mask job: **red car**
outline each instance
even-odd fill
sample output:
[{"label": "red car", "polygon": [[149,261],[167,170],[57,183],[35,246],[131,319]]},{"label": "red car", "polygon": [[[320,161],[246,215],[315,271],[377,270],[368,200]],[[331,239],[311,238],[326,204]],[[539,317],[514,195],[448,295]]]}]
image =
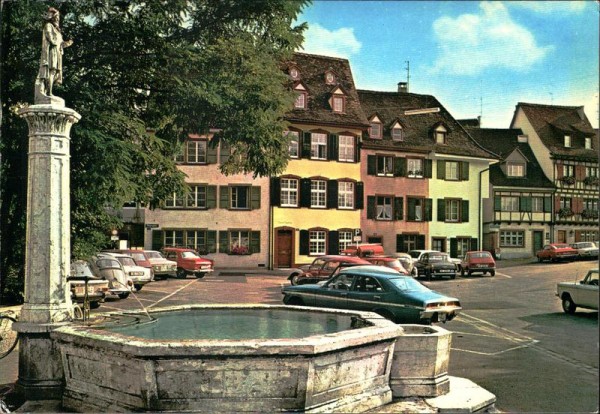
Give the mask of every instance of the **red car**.
[{"label": "red car", "polygon": [[329,279],[335,270],[341,265],[349,264],[364,265],[370,265],[371,263],[361,258],[355,256],[333,255],[324,255],[319,257],[318,257],[309,265],[304,265],[294,269],[288,278],[292,285],[307,284],[312,284]]},{"label": "red car", "polygon": [[166,259],[177,262],[177,271],[176,276],[181,279],[186,278],[188,274],[194,275],[198,278],[202,278],[207,274],[214,271],[214,263],[212,260],[200,257],[194,249],[188,248],[167,247],[163,249],[163,253]]},{"label": "red car", "polygon": [[461,261],[460,268],[461,276],[464,277],[465,273],[469,276],[474,273],[480,273],[484,275],[488,273],[492,276],[495,276],[496,263],[489,251],[467,251]]},{"label": "red car", "polygon": [[539,262],[546,260],[553,262],[562,260],[573,261],[578,257],[578,251],[574,249],[566,243],[550,243],[552,244],[545,245],[542,250],[539,250],[536,254]]},{"label": "red car", "polygon": [[370,256],[363,258],[366,260],[375,265],[387,267],[397,271],[402,274],[408,275],[408,272],[401,263],[399,259],[397,258],[385,256]]}]

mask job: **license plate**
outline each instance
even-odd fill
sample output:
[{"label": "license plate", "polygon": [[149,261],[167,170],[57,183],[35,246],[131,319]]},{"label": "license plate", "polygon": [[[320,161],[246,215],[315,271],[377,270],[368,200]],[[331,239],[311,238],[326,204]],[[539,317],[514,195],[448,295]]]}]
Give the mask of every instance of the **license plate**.
[{"label": "license plate", "polygon": [[445,273],[453,272],[450,270],[440,270],[440,272]]}]

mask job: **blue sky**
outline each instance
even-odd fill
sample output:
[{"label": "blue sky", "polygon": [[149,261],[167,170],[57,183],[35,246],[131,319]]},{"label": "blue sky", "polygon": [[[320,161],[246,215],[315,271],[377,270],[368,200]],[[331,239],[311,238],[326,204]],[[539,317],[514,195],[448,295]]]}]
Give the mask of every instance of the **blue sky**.
[{"label": "blue sky", "polygon": [[305,9],[297,22],[308,22],[309,28],[305,33],[304,52],[347,58],[350,62],[356,86],[361,89],[395,91],[398,82],[407,80],[406,61],[410,61],[410,92],[434,95],[458,119],[482,116],[482,127],[508,128],[517,102],[528,102],[561,105],[584,105],[586,114],[594,127],[598,127],[599,52],[599,5],[597,1],[490,1],[330,1],[316,0]]}]

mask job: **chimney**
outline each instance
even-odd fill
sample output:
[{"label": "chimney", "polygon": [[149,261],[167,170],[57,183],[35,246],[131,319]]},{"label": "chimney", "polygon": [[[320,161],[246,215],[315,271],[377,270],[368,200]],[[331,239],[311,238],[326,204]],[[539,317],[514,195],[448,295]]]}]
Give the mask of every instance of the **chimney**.
[{"label": "chimney", "polygon": [[396,85],[398,85],[398,92],[401,93],[408,93],[408,83],[406,82],[400,82]]}]

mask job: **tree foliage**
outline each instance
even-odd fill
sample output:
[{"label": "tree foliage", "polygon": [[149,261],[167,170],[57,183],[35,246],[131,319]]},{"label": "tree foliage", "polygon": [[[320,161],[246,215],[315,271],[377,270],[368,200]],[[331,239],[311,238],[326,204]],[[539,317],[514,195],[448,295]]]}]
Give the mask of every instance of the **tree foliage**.
[{"label": "tree foliage", "polygon": [[71,129],[71,159],[72,251],[74,258],[88,255],[106,243],[109,230],[119,226],[117,219],[108,213],[107,207],[119,208],[126,201],[137,201],[153,208],[175,191],[185,191],[184,177],[174,164],[174,153],[188,133],[204,133],[218,128],[217,140],[226,142],[234,154],[222,168],[223,173],[248,173],[264,177],[282,172],[287,162],[287,141],[283,134],[286,126],[283,116],[293,105],[293,93],[281,86],[288,81],[279,66],[301,45],[304,25],[294,26],[294,20],[307,1],[275,0],[248,1],[242,0],[129,0],[81,0],[71,2],[25,1],[4,2],[1,11],[1,37],[2,165],[0,180],[1,201],[1,274],[3,291],[9,277],[22,278],[26,197],[27,127],[17,116],[13,108],[33,101],[33,87],[39,63],[42,16],[50,5],[60,10],[63,37],[75,41],[63,54],[64,85],[55,88],[53,93],[65,99],[67,106],[82,114],[82,120]]}]

